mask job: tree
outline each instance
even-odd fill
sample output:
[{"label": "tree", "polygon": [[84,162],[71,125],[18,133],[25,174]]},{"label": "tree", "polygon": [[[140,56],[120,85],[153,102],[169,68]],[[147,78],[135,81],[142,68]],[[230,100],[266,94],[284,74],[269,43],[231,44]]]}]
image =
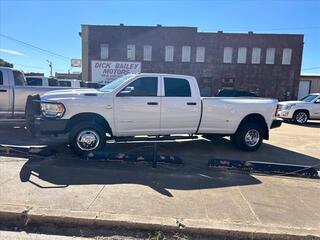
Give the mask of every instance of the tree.
[{"label": "tree", "polygon": [[13,68],[13,64],[6,61],[2,59],[0,59],[0,67],[8,67]]}]

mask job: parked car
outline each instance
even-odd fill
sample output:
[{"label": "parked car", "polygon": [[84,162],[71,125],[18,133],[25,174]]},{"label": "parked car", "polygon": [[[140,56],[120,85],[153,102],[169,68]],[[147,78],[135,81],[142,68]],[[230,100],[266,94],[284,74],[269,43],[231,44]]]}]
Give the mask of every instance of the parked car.
[{"label": "parked car", "polygon": [[76,88],[85,87],[84,82],[80,80],[76,79],[58,79],[59,85],[59,86],[64,87]]},{"label": "parked car", "polygon": [[26,76],[27,85],[30,86],[36,86],[55,87],[59,86],[59,84],[58,79],[53,78],[49,77],[39,76]]},{"label": "parked car", "polygon": [[278,100],[272,99],[263,99],[212,97],[201,97],[196,79],[191,76],[167,74],[159,74],[144,73],[126,75],[108,84],[99,90],[91,89],[85,89],[57,91],[48,92],[41,97],[42,116],[35,119],[36,129],[43,133],[69,133],[69,144],[77,154],[102,149],[106,143],[106,132],[113,138],[126,136],[149,135],[196,134],[218,134],[231,136],[232,140],[239,148],[249,151],[259,148],[263,140],[269,138],[269,128],[280,127],[281,121],[275,118]]},{"label": "parked car", "polygon": [[277,116],[287,121],[292,121],[295,123],[300,124],[304,124],[309,120],[320,120],[320,93],[313,93],[304,97],[298,101],[284,101],[279,103]]},{"label": "parked car", "polygon": [[256,94],[252,92],[240,90],[228,89],[223,89],[218,92],[217,97],[258,97],[257,94]]},{"label": "parked car", "polygon": [[24,123],[26,100],[29,95],[38,94],[42,94],[48,91],[59,89],[59,87],[50,87],[28,86],[24,75],[21,71],[10,68],[4,67],[0,67],[0,124],[2,125],[6,123]]}]

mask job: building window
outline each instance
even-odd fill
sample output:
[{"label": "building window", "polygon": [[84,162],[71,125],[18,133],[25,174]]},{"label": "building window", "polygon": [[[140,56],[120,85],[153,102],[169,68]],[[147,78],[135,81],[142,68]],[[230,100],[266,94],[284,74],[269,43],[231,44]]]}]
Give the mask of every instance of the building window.
[{"label": "building window", "polygon": [[247,49],[248,48],[242,47],[240,48],[238,48],[238,54],[237,63],[241,63],[242,64],[246,63]]},{"label": "building window", "polygon": [[252,51],[252,64],[260,64],[261,54],[261,48],[253,48]]},{"label": "building window", "polygon": [[282,60],[282,64],[286,65],[290,65],[291,63],[292,49],[290,48],[284,48],[283,51]]},{"label": "building window", "polygon": [[274,64],[275,62],[275,48],[267,48],[266,53],[266,64]]},{"label": "building window", "polygon": [[100,58],[103,59],[108,59],[109,55],[109,49],[108,44],[101,44],[100,47]]},{"label": "building window", "polygon": [[233,50],[232,47],[225,47],[224,50],[223,62],[226,63],[232,63],[232,54]]},{"label": "building window", "polygon": [[182,49],[182,62],[190,62],[191,56],[191,47],[189,46],[183,46]]},{"label": "building window", "polygon": [[165,49],[165,61],[168,62],[172,62],[174,57],[174,46],[166,46]]},{"label": "building window", "polygon": [[143,55],[143,60],[146,61],[152,61],[152,46],[150,45],[146,45],[144,46]]},{"label": "building window", "polygon": [[205,60],[205,47],[197,47],[196,50],[196,62],[204,62]]},{"label": "building window", "polygon": [[130,60],[134,61],[135,59],[135,45],[127,45],[127,59]]}]

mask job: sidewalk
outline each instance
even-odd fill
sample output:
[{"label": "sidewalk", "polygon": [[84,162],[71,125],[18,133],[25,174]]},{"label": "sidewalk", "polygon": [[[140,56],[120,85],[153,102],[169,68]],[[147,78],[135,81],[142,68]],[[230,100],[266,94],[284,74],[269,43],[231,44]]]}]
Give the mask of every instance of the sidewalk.
[{"label": "sidewalk", "polygon": [[153,169],[147,164],[112,163],[100,162],[96,163],[80,162],[62,157],[57,159],[49,158],[42,161],[28,161],[28,159],[0,157],[0,220],[16,218],[28,222],[44,222],[79,225],[122,226],[132,228],[143,229],[178,230],[178,222],[184,231],[194,233],[205,233],[215,235],[252,237],[256,239],[266,239],[278,233],[277,238],[284,239],[289,235],[302,236],[312,235],[320,237],[320,180],[283,177],[250,175],[231,172],[216,171],[212,169],[193,167],[163,166]]}]

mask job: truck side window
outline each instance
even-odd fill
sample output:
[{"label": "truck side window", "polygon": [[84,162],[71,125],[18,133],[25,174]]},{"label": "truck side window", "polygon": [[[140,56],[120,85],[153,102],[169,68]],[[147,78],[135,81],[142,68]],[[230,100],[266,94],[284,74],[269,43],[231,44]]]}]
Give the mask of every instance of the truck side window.
[{"label": "truck side window", "polygon": [[120,94],[120,95],[125,96],[135,96],[139,97],[152,96],[157,96],[158,80],[158,78],[156,77],[142,77],[138,79],[137,79],[125,87],[122,91],[126,89],[127,88],[132,88],[132,91],[129,93],[125,95]]},{"label": "truck side window", "polygon": [[168,97],[191,97],[191,89],[188,80],[184,79],[176,78],[164,78],[165,92],[165,96]]},{"label": "truck side window", "polygon": [[71,87],[71,82],[69,81],[59,81],[59,86],[66,87]]},{"label": "truck side window", "polygon": [[58,80],[53,78],[49,78],[48,81],[48,86],[58,86],[59,84],[58,85]]},{"label": "truck side window", "polygon": [[3,75],[1,70],[0,73],[0,85],[3,85]]},{"label": "truck side window", "polygon": [[40,78],[32,78],[28,77],[26,78],[27,82],[27,85],[32,86],[40,86],[44,85],[42,83],[42,79]]},{"label": "truck side window", "polygon": [[24,86],[26,85],[26,81],[23,74],[21,72],[17,71],[13,71],[14,80],[15,86]]}]

